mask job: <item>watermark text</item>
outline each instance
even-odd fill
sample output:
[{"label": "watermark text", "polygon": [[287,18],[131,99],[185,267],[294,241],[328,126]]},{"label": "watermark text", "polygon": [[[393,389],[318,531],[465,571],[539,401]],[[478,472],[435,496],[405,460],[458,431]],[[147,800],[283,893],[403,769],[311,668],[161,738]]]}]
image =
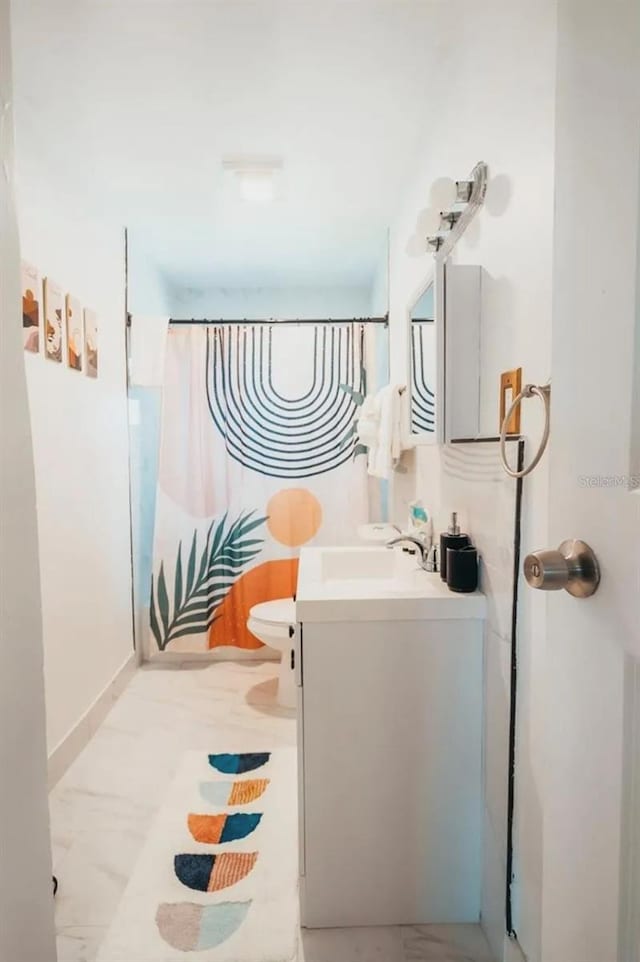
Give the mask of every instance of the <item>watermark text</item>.
[{"label": "watermark text", "polygon": [[624,488],[630,490],[635,490],[640,488],[640,475],[599,475],[579,475],[578,480],[579,486],[585,488]]}]

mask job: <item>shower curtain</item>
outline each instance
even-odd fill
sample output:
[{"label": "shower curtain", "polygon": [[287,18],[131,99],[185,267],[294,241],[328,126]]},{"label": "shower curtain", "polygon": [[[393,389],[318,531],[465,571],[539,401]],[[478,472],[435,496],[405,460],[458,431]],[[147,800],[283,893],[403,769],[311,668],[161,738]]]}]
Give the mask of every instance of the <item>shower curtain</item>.
[{"label": "shower curtain", "polygon": [[200,652],[224,646],[228,649],[256,649],[262,646],[245,627],[250,608],[256,603],[295,594],[300,547],[306,545],[355,543],[357,526],[368,520],[366,459],[355,446],[354,421],[367,385],[363,328],[360,324],[170,325],[167,338],[150,611],[150,652]]}]

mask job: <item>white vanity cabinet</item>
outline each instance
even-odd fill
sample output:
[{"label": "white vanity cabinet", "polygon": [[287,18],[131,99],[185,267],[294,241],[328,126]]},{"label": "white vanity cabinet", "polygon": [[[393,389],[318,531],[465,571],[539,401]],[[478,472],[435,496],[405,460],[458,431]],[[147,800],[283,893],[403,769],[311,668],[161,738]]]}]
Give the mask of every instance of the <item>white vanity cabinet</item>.
[{"label": "white vanity cabinet", "polygon": [[[413,571],[413,590],[388,586],[387,594],[380,578],[369,590],[365,577],[345,588],[346,580],[328,579],[315,587],[307,580],[315,565],[303,558],[298,592],[299,772],[300,830],[301,922],[307,927],[476,922],[480,912],[482,812],[482,682],[484,598],[480,595],[452,596],[436,575]],[[430,617],[418,617],[422,608]],[[422,584],[423,598],[416,596]]]}]

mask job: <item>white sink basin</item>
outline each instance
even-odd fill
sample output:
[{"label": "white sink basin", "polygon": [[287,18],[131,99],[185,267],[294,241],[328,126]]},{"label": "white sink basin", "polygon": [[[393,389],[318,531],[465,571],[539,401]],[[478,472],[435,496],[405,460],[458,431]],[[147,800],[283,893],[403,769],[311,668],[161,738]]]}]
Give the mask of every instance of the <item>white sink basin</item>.
[{"label": "white sink basin", "polygon": [[324,582],[349,580],[370,579],[391,579],[397,576],[400,565],[398,563],[403,557],[403,553],[384,548],[329,548],[320,550],[321,577]]},{"label": "white sink basin", "polygon": [[438,574],[423,571],[416,556],[402,551],[401,546],[390,549],[383,547],[336,547],[332,548],[302,548],[297,589],[297,617],[299,621],[388,620],[411,620],[425,618],[482,618],[485,613],[485,598],[481,593],[459,594],[451,592]]}]

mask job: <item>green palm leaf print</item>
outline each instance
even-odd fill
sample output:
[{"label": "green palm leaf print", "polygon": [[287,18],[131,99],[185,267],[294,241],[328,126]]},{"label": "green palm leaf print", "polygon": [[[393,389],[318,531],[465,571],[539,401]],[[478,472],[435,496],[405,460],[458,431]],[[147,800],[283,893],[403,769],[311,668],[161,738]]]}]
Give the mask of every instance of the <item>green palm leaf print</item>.
[{"label": "green palm leaf print", "polygon": [[162,652],[174,639],[191,634],[201,634],[209,630],[216,617],[216,611],[244,567],[260,553],[263,539],[248,536],[267,521],[267,517],[254,517],[255,510],[241,515],[232,523],[228,523],[226,512],[221,520],[211,522],[204,544],[199,550],[197,530],[194,531],[185,567],[183,566],[182,543],[179,544],[172,585],[169,589],[163,563],[161,563],[157,579],[152,578],[150,606],[150,625],[158,647]]}]

